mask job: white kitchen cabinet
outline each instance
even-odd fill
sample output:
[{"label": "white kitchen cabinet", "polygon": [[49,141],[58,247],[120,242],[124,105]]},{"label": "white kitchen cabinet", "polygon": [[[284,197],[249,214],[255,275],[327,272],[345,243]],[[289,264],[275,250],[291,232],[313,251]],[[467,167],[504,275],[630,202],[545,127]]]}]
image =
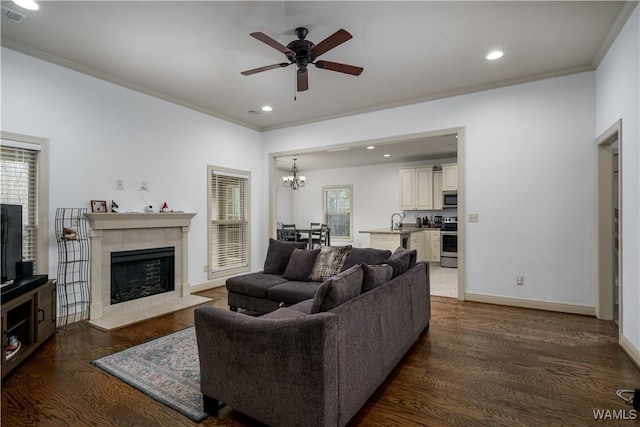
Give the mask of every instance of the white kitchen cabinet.
[{"label": "white kitchen cabinet", "polygon": [[433,176],[433,210],[443,210],[442,185],[442,177],[443,175],[441,171],[434,171]]},{"label": "white kitchen cabinet", "polygon": [[440,262],[441,239],[441,235],[440,230],[430,230],[430,254],[429,261]]},{"label": "white kitchen cabinet", "polygon": [[415,209],[415,188],[416,184],[415,179],[415,169],[399,169],[399,176],[400,210],[411,210]]},{"label": "white kitchen cabinet", "polygon": [[433,166],[427,167],[413,168],[409,169],[405,168],[399,170],[399,178],[400,210],[429,210],[433,209]]},{"label": "white kitchen cabinet", "polygon": [[410,236],[409,250],[416,250],[417,256],[417,261],[423,261],[427,260],[423,236],[424,233],[420,232],[413,232]]},{"label": "white kitchen cabinet", "polygon": [[423,245],[425,249],[425,258],[427,261],[440,262],[440,229],[430,229],[422,231],[422,236],[424,240]]},{"label": "white kitchen cabinet", "polygon": [[442,191],[457,191],[458,187],[458,176],[457,163],[453,163],[449,164],[442,164]]}]

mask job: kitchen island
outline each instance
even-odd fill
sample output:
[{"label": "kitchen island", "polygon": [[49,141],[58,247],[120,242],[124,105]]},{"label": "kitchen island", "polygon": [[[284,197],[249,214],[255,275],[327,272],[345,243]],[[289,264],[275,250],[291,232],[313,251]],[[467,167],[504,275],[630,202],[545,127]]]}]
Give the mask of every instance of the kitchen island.
[{"label": "kitchen island", "polygon": [[[420,260],[440,262],[440,228],[421,228],[409,226],[405,226],[397,230],[393,230],[387,228],[364,230],[358,231],[361,233],[366,233],[370,234],[370,247],[378,249],[386,249],[392,251],[399,247],[417,251],[417,259]],[[435,237],[430,235],[435,233]]]}]

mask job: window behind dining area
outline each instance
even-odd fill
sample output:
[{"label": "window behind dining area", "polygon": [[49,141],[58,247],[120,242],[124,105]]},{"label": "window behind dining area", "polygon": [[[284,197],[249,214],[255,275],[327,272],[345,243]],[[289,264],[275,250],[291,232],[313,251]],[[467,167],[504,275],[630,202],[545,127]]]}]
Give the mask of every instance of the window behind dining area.
[{"label": "window behind dining area", "polygon": [[352,240],[352,185],[341,185],[339,186],[323,186],[323,214],[324,220],[329,226],[332,239],[341,240]]}]

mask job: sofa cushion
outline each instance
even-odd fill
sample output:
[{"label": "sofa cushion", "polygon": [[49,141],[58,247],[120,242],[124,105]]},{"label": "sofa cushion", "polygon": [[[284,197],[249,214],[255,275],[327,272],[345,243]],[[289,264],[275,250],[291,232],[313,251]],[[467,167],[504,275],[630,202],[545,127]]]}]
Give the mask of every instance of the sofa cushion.
[{"label": "sofa cushion", "polygon": [[285,271],[291,254],[295,248],[304,249],[308,242],[285,242],[276,240],[271,238],[269,241],[269,245],[263,270],[265,273],[276,274],[283,274]]},{"label": "sofa cushion", "polygon": [[372,264],[379,260],[387,259],[391,256],[392,252],[388,250],[379,249],[371,248],[352,248],[352,249],[346,259],[341,270],[343,271],[348,269],[357,264],[363,263]]},{"label": "sofa cushion", "polygon": [[361,265],[356,265],[324,281],[320,286],[315,294],[310,312],[311,314],[330,310],[359,295],[362,287],[363,273]]},{"label": "sofa cushion", "polygon": [[412,268],[416,265],[417,259],[417,252],[415,249],[413,250],[406,249],[401,247],[398,247],[393,253],[390,257],[391,258],[399,258],[407,254],[409,254],[409,262],[407,270]]},{"label": "sofa cushion", "polygon": [[401,257],[395,258],[390,258],[386,260],[381,260],[375,263],[378,265],[387,265],[391,266],[393,271],[392,278],[395,278],[403,274],[408,270],[409,261],[409,257],[410,256],[406,255]]},{"label": "sofa cushion", "polygon": [[313,298],[312,298],[300,302],[290,306],[289,309],[298,311],[305,314],[310,314],[311,312],[311,308],[313,304]]},{"label": "sofa cushion", "polygon": [[309,281],[311,272],[317,256],[320,252],[320,249],[310,250],[305,250],[296,248],[292,252],[287,266],[283,276],[287,279],[301,281]]},{"label": "sofa cushion", "polygon": [[260,298],[267,298],[267,290],[274,286],[288,281],[280,275],[268,274],[259,272],[257,273],[250,273],[230,278],[226,280],[226,284],[227,290],[233,292],[244,295]]},{"label": "sofa cushion", "polygon": [[287,282],[279,284],[268,289],[267,295],[270,300],[281,302],[288,304],[294,304],[307,299],[313,298],[320,285],[320,282],[287,281]]},{"label": "sofa cushion", "polygon": [[351,245],[337,247],[323,246],[315,261],[311,274],[311,280],[321,282],[337,274],[341,269],[347,257],[352,249]]},{"label": "sofa cushion", "polygon": [[393,273],[393,267],[387,264],[383,265],[369,265],[365,263],[360,263],[363,270],[363,280],[361,289],[361,293],[363,293],[373,289],[391,280]]},{"label": "sofa cushion", "polygon": [[275,320],[284,319],[289,319],[301,317],[305,316],[306,314],[302,312],[297,310],[293,310],[285,307],[282,307],[278,309],[260,316],[263,319],[277,319]]}]

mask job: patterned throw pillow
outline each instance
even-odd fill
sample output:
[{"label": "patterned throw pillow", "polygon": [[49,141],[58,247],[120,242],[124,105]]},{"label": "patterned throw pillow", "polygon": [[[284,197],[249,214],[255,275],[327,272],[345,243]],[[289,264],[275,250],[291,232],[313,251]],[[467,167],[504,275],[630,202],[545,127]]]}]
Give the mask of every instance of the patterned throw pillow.
[{"label": "patterned throw pillow", "polygon": [[315,261],[310,277],[312,281],[318,281],[322,282],[338,273],[341,269],[347,257],[351,251],[352,247],[351,245],[337,247],[323,246]]}]

